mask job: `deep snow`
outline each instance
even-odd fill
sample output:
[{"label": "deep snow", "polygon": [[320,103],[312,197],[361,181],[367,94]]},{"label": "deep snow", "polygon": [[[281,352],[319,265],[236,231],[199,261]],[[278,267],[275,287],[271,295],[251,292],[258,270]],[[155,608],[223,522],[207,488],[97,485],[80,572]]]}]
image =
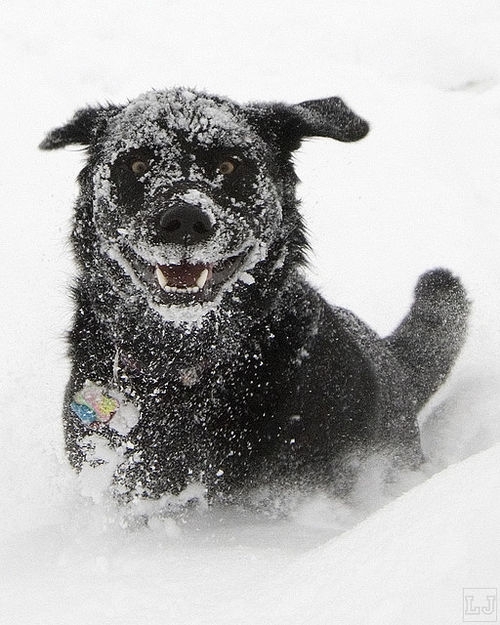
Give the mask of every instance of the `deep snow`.
[{"label": "deep snow", "polygon": [[[3,226],[0,230],[0,266],[3,296],[0,301],[1,379],[0,498],[2,502],[0,558],[0,623],[207,624],[235,623],[454,624],[462,621],[462,589],[500,587],[499,500],[500,421],[499,414],[500,219],[500,5],[494,0],[401,1],[397,0],[320,0],[314,3],[229,0],[180,2],[154,0],[140,5],[127,0],[73,2],[16,0],[4,3],[0,23],[3,90],[1,125],[4,150],[1,179]],[[48,154],[35,150],[45,131],[67,119],[77,107],[98,101],[122,101],[148,89],[177,85],[194,86],[244,101],[282,99],[292,102],[339,94],[373,126],[367,139],[352,145],[323,140],[308,141],[295,156],[313,248],[311,278],[331,301],[350,308],[381,333],[388,333],[405,313],[417,275],[431,266],[446,265],[463,277],[475,305],[469,341],[450,380],[422,414],[422,436],[431,464],[419,475],[404,475],[389,491],[379,481],[377,460],[367,467],[350,502],[329,501],[324,494],[297,503],[288,520],[217,510],[197,513],[181,522],[155,520],[149,528],[122,530],[117,514],[106,507],[93,480],[74,477],[64,461],[59,413],[68,368],[63,337],[72,311],[67,291],[73,270],[67,242],[75,177],[83,158],[77,150]]]}]

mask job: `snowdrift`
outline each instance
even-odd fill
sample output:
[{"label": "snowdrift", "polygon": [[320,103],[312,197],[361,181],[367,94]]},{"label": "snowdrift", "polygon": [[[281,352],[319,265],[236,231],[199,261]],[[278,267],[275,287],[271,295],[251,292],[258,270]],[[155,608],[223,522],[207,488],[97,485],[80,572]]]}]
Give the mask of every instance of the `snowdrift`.
[{"label": "snowdrift", "polygon": [[291,565],[282,579],[277,580],[277,587],[283,606],[273,622],[325,624],[335,622],[347,624],[368,623],[372,624],[403,623],[409,625],[427,623],[454,624],[462,621],[463,614],[463,589],[479,588],[486,581],[497,583],[500,558],[500,542],[493,538],[500,519],[497,497],[500,490],[500,445],[450,467],[386,506],[351,530],[301,558]]}]

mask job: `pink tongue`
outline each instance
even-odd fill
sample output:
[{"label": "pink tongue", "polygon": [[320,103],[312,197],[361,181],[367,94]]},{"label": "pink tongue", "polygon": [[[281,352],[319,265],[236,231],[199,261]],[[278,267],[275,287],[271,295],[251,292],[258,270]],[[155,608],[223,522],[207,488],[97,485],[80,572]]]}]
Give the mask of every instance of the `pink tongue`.
[{"label": "pink tongue", "polygon": [[174,287],[192,287],[196,286],[196,282],[203,270],[208,269],[208,279],[210,279],[212,275],[212,265],[202,263],[194,264],[183,263],[179,265],[158,265],[161,271],[167,280],[168,285]]}]

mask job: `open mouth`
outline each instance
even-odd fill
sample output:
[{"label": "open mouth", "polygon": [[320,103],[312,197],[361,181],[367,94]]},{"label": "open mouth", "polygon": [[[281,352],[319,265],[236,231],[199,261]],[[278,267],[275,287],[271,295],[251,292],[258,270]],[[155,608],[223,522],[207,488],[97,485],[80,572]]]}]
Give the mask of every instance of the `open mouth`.
[{"label": "open mouth", "polygon": [[148,291],[151,306],[160,305],[161,314],[166,314],[171,306],[173,310],[178,307],[200,309],[196,305],[210,304],[218,301],[224,292],[229,291],[239,279],[249,285],[255,280],[248,272],[262,257],[260,248],[249,246],[239,253],[221,260],[208,261],[190,260],[181,260],[177,263],[165,264],[160,261],[146,260],[144,252],[137,251],[130,245],[122,245],[118,247],[111,246],[106,249],[107,255],[118,264],[122,272],[130,278],[137,288]]},{"label": "open mouth", "polygon": [[155,272],[155,276],[159,284],[163,291],[169,293],[176,292],[197,293],[204,288],[208,281],[212,279],[213,275],[213,264],[205,264],[201,263],[195,264],[184,263],[179,265],[156,265]]},{"label": "open mouth", "polygon": [[156,264],[149,272],[152,280],[156,283],[160,290],[160,298],[163,303],[177,303],[202,302],[212,300],[220,288],[234,277],[242,265],[246,254],[240,254],[216,263],[193,263],[185,262],[170,265]]}]

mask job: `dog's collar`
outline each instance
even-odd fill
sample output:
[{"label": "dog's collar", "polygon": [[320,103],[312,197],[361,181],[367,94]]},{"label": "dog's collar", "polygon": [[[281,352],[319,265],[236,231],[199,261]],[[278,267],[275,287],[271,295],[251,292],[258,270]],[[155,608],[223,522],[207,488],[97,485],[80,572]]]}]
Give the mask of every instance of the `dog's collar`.
[{"label": "dog's collar", "polygon": [[[144,375],[147,370],[147,366],[140,360],[131,355],[119,347],[115,347],[115,353],[113,361],[113,382],[117,385],[120,379],[136,379]],[[211,363],[206,359],[201,359],[196,365],[188,367],[180,368],[177,377],[180,384],[186,387],[191,387],[197,384],[204,372],[210,367]]]}]

